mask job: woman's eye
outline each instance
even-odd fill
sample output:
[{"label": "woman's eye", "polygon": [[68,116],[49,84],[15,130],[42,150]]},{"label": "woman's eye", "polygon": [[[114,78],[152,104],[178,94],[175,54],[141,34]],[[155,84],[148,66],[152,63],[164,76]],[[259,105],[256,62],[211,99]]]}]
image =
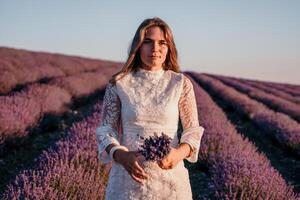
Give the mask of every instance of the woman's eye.
[{"label": "woman's eye", "polygon": [[[150,44],[155,45],[153,44],[157,43],[151,40],[144,40],[143,43],[146,44]],[[167,42],[165,41],[160,41],[159,40],[158,45],[163,46],[167,46]]]}]

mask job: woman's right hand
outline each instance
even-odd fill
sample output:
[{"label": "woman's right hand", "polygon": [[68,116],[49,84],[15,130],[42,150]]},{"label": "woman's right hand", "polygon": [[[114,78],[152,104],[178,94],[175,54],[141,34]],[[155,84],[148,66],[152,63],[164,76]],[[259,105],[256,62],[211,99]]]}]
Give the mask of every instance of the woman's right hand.
[{"label": "woman's right hand", "polygon": [[143,184],[143,180],[146,179],[150,178],[149,177],[141,166],[139,162],[143,160],[142,155],[141,155],[136,151],[132,151],[116,150],[116,151],[114,154],[114,158],[116,162],[121,164],[132,178],[139,183]]}]

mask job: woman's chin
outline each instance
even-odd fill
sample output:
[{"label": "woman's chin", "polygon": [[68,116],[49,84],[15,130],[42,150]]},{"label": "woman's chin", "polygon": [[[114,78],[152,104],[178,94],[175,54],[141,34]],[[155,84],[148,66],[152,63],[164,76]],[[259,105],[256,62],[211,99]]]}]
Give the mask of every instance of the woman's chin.
[{"label": "woman's chin", "polygon": [[163,65],[162,64],[161,62],[152,61],[154,62],[149,62],[147,65],[152,68],[159,68]]}]

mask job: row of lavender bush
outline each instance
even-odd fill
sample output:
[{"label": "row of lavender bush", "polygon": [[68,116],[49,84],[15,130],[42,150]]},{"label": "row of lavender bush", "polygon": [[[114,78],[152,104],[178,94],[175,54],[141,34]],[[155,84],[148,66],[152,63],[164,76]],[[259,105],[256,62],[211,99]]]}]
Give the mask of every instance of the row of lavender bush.
[{"label": "row of lavender bush", "polygon": [[285,147],[287,147],[296,153],[300,155],[300,124],[293,120],[288,116],[282,113],[272,111],[261,103],[251,99],[246,95],[239,92],[230,87],[225,85],[220,81],[207,75],[194,73],[193,76],[200,83],[206,87],[210,90],[212,94],[216,95],[234,108],[239,112],[247,116],[263,130],[278,141],[278,143]]},{"label": "row of lavender bush", "polygon": [[212,76],[215,78],[232,87],[241,92],[258,101],[263,103],[269,107],[276,111],[282,112],[288,115],[293,118],[299,122],[300,122],[300,105],[298,105],[294,103],[284,99],[265,92],[261,90],[254,87],[248,85],[237,80],[231,79],[226,77],[218,76]]},{"label": "row of lavender bush", "polygon": [[288,83],[281,83],[269,81],[256,80],[252,79],[242,78],[231,77],[227,76],[228,78],[237,79],[247,82],[249,81],[252,82],[258,83],[264,85],[273,87],[277,89],[284,89],[288,88],[289,91],[292,91],[297,90],[299,94],[300,90],[300,85]]},{"label": "row of lavender bush", "polygon": [[64,89],[70,93],[73,98],[77,98],[83,96],[88,95],[92,93],[97,90],[104,89],[105,86],[108,80],[107,77],[110,77],[98,71],[96,72],[87,72],[71,76],[65,77],[59,77],[52,80],[47,84],[52,85],[53,85]]},{"label": "row of lavender bush", "polygon": [[[229,121],[224,113],[213,101],[209,95],[194,81],[190,78],[192,80],[196,97],[200,124],[205,127],[204,135],[201,144],[199,158],[205,160],[209,165],[209,172],[215,194],[215,199],[260,199],[269,200],[296,199],[296,194],[294,194],[292,186],[286,184],[279,172],[272,167],[269,161],[264,155],[257,152],[257,148],[246,138],[244,138],[238,133],[233,125]],[[188,73],[196,78],[197,74]]]},{"label": "row of lavender bush", "polygon": [[98,71],[94,72],[88,72],[66,77],[59,77],[54,79],[48,84],[38,84],[38,83],[30,85],[25,89],[20,92],[16,92],[10,95],[0,97],[0,145],[8,138],[23,137],[28,135],[28,129],[36,126],[45,114],[53,114],[58,115],[64,113],[69,105],[72,103],[72,98],[76,98],[93,93],[97,90],[103,90],[107,82],[107,76]]},{"label": "row of lavender bush", "polygon": [[296,88],[292,88],[285,86],[275,84],[271,83],[267,83],[267,85],[270,85],[268,86],[273,87],[286,92],[296,97],[300,97],[300,89]]},{"label": "row of lavender bush", "polygon": [[1,56],[0,65],[0,93],[7,93],[18,85],[25,85],[23,84],[34,82],[42,79],[63,76],[68,76],[84,72],[89,71],[95,70],[100,68],[104,71],[112,68],[116,70],[120,67],[120,63],[99,60],[93,59],[82,58],[77,56],[67,56],[58,54],[54,54],[39,52],[35,52],[2,47],[0,50],[0,58]]},{"label": "row of lavender bush", "polygon": [[25,90],[9,96],[4,96],[0,97],[0,144],[3,144],[8,138],[13,139],[17,137],[23,137],[28,135],[28,129],[33,127],[37,125],[44,114],[49,113],[53,113],[58,114],[64,112],[66,109],[66,105],[71,102],[71,98],[70,94],[63,89],[50,85],[46,85],[34,84]]},{"label": "row of lavender bush", "polygon": [[290,95],[289,93],[279,90],[273,87],[271,87],[266,84],[258,82],[247,80],[248,81],[241,79],[236,79],[239,80],[241,82],[254,87],[262,90],[266,92],[282,98],[291,102],[295,102],[294,103],[300,104],[300,97]]},{"label": "row of lavender bush", "polygon": [[[300,86],[298,85],[289,84],[285,83],[268,82],[265,81],[253,80],[243,78],[239,78],[240,80],[245,81],[249,81],[265,85],[269,87],[271,87],[277,89],[277,90],[285,92],[295,97],[299,97],[300,95]],[[230,78],[236,79],[238,78],[231,77]]]},{"label": "row of lavender bush", "polygon": [[99,162],[97,154],[97,147],[95,135],[95,128],[100,124],[101,107],[101,103],[97,103],[92,114],[81,122],[75,123],[69,131],[67,135],[43,153],[37,160],[38,165],[35,169],[25,170],[18,175],[7,187],[3,195],[3,199],[15,200],[20,199],[66,199],[70,200],[76,199],[80,200],[85,199],[103,199],[109,171],[112,165],[104,165]]}]

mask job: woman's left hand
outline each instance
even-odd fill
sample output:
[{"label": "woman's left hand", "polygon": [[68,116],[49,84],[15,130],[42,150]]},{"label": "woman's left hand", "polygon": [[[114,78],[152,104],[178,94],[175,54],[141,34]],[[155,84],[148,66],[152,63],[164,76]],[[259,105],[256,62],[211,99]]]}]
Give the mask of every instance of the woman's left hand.
[{"label": "woman's left hand", "polygon": [[171,169],[175,167],[182,159],[180,155],[181,155],[181,154],[180,150],[175,148],[171,147],[171,150],[169,154],[167,155],[161,160],[157,162],[160,168],[161,167],[163,169]]}]

